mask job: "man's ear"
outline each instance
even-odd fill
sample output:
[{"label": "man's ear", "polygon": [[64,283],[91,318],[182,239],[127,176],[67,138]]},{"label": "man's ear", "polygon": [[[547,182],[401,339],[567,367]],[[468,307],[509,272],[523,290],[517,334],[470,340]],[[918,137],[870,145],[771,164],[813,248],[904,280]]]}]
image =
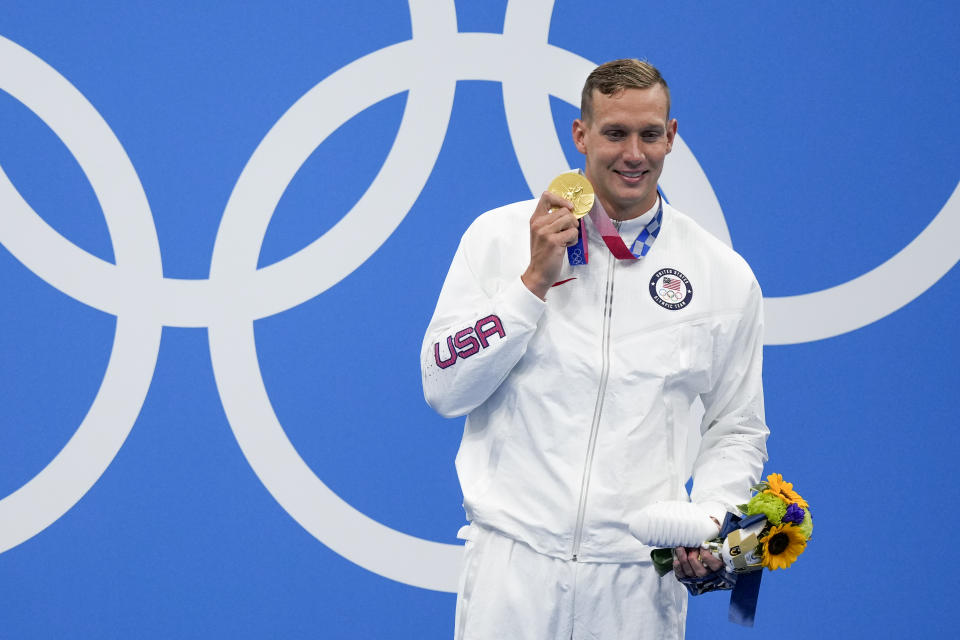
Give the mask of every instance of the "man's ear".
[{"label": "man's ear", "polygon": [[670,153],[672,150],[673,143],[677,133],[678,129],[678,121],[674,118],[669,121],[667,127],[666,131],[667,141],[667,153]]},{"label": "man's ear", "polygon": [[584,142],[584,140],[587,128],[587,123],[578,118],[573,121],[572,126],[572,135],[573,141],[578,151],[583,154],[586,154],[586,148]]}]

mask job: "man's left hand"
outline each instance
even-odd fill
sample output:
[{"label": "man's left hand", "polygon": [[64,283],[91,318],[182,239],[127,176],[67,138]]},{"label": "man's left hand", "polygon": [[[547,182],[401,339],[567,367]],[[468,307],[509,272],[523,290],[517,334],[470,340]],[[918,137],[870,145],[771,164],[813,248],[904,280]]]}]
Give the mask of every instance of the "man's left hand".
[{"label": "man's left hand", "polygon": [[674,571],[677,578],[686,578],[703,577],[720,569],[724,566],[723,561],[707,550],[695,547],[687,548],[678,546],[674,551]]}]

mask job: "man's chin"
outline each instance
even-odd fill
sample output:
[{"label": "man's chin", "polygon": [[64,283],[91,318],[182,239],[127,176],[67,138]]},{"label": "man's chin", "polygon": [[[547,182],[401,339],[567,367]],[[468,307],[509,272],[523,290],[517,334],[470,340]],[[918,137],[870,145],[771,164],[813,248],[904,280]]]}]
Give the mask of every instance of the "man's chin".
[{"label": "man's chin", "polygon": [[[634,190],[626,193],[622,192],[616,194],[611,198],[605,200],[618,212],[628,212],[641,214],[647,210],[651,205],[647,206],[646,202],[652,199],[651,194],[647,191]],[[638,213],[635,211],[639,209]]]}]

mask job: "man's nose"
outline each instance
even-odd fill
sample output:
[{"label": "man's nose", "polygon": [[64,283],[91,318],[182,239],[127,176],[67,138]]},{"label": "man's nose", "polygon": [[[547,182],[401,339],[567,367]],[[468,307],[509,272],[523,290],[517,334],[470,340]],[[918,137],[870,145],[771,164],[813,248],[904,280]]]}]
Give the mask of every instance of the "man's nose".
[{"label": "man's nose", "polygon": [[624,160],[629,163],[636,164],[642,163],[644,159],[644,155],[639,136],[629,136],[626,142],[626,147],[624,151]]}]

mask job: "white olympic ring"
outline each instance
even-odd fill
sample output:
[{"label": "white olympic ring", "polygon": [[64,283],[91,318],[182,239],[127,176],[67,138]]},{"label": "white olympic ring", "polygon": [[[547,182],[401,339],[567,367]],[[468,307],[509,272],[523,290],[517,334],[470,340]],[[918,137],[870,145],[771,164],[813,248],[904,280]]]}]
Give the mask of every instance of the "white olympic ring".
[{"label": "white olympic ring", "polygon": [[[119,451],[139,413],[152,378],[158,353],[162,326],[149,311],[132,308],[117,316],[115,339],[104,379],[91,407],[70,440],[44,469],[13,493],[0,500],[0,553],[32,537],[61,517],[93,486]],[[90,181],[104,214],[113,245],[117,271],[132,283],[162,279],[160,250],[149,206],[134,168],[118,140],[94,108],[73,86],[37,57],[0,36],[0,87],[37,114],[67,146]],[[107,264],[81,250],[53,230],[28,207],[0,169],[0,239],[12,254],[41,278],[64,292],[75,291],[95,279]],[[86,267],[72,273],[54,262],[63,258],[71,264]]]},{"label": "white olympic ring", "polygon": [[[208,280],[164,279],[152,215],[137,174],[118,140],[91,104],[68,81],[34,55],[0,36],[0,87],[30,109],[60,137],[87,175],[106,218],[116,257],[115,266],[85,252],[52,229],[26,203],[0,169],[0,242],[31,271],[69,296],[118,317],[114,346],[103,382],[91,408],[70,441],[40,473],[0,502],[0,553],[30,538],[59,518],[89,490],[117,454],[142,406],[156,363],[162,326],[207,327],[216,382],[234,436],[260,480],[297,522],[335,552],[382,576],[424,588],[455,592],[462,547],[411,537],[370,519],[337,496],[309,469],[285,434],[270,405],[256,356],[252,321],[287,310],[318,295],[347,276],[374,253],[400,223],[425,185],[445,136],[457,79],[501,81],[509,133],[530,192],[537,194],[554,175],[568,169],[550,115],[549,94],[577,106],[582,82],[595,63],[547,43],[553,0],[508,1],[503,34],[458,33],[453,1],[410,0],[413,38],[362,57],[330,75],[296,101],[265,136],[240,175],[226,207],[216,239]],[[256,269],[260,246],[280,196],[308,156],[343,122],[370,105],[408,89],[409,94],[397,137],[383,166],[367,192],[338,223],[309,246],[268,267]],[[960,232],[960,184],[928,227],[900,252],[870,272],[836,287],[803,295],[765,298],[768,344],[800,343],[839,335],[878,320],[916,298],[951,269],[959,257],[953,240]],[[721,207],[700,165],[679,135],[660,183],[678,209],[696,212],[699,223],[730,245]]]}]

